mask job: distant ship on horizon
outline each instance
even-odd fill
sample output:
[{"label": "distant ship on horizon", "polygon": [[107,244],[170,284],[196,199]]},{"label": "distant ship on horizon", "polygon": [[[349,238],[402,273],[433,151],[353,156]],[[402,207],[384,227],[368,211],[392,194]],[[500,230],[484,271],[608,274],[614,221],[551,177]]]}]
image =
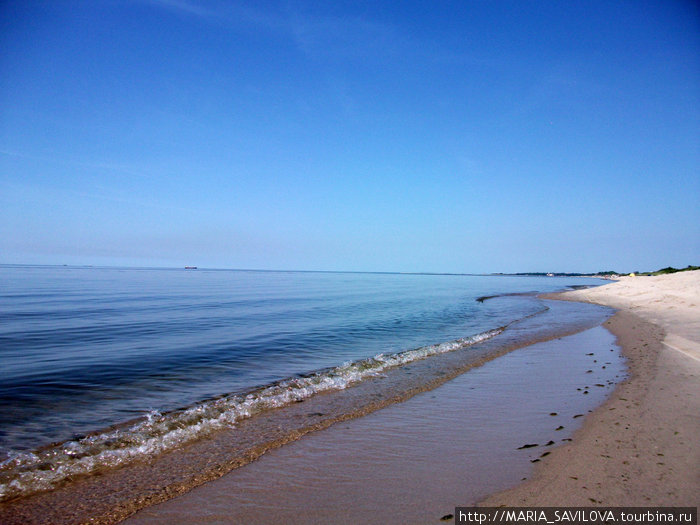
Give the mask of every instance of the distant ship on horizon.
[{"label": "distant ship on horizon", "polygon": [[197,266],[185,266],[185,269],[188,270],[192,270],[197,269]]}]

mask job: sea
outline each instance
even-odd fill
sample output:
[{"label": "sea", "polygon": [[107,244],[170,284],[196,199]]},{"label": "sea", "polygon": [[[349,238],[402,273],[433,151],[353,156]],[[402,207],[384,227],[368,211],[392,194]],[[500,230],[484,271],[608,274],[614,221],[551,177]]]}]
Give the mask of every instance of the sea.
[{"label": "sea", "polygon": [[[0,265],[0,501],[55,487],[67,479],[157,455],[237,425],[259,413],[307,400],[322,393],[343,391],[411,364],[457,352],[467,352],[514,329],[525,320],[540,319],[549,309],[536,294],[605,283],[593,278],[477,275],[318,272]],[[591,323],[601,322],[597,312]]]}]

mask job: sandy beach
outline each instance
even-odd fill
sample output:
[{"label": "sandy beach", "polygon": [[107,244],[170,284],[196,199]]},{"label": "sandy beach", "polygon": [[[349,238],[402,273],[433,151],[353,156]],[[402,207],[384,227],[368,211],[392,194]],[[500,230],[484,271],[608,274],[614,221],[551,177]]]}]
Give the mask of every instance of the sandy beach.
[{"label": "sandy beach", "polygon": [[[116,523],[131,515],[125,522],[138,525],[180,522],[214,523],[267,523],[272,520],[293,523],[447,523],[456,506],[588,506],[697,506],[700,489],[700,451],[696,441],[700,431],[700,309],[700,271],[657,277],[630,277],[604,286],[557,294],[546,298],[547,311],[516,324],[501,335],[507,341],[498,358],[486,360],[467,373],[445,376],[425,359],[403,373],[436,373],[435,387],[397,399],[332,424],[317,424],[310,432],[287,439],[286,446],[272,447],[250,456],[244,466],[185,485],[177,480],[185,466],[205,469],[205,463],[217,461],[210,446],[192,463],[193,444],[186,463],[178,463],[179,454],[166,455],[158,461],[174,461],[172,469],[141,463],[0,507],[1,521],[9,523]],[[301,415],[332,413],[333,394],[290,407]],[[240,441],[241,424],[233,441],[224,435],[212,444],[225,456],[231,452],[225,447]],[[538,339],[523,344],[521,334],[532,333],[532,324],[547,328]],[[579,328],[569,329],[571,316],[583,315]],[[578,304],[585,301],[619,310],[611,317],[609,308]],[[144,490],[135,480],[144,478],[153,486]],[[371,384],[338,395],[357,394]],[[271,420],[270,432],[279,432],[276,420]],[[443,360],[457,359],[457,354],[446,354]],[[140,499],[126,500],[136,490]]]},{"label": "sandy beach", "polygon": [[[615,338],[600,325],[578,333],[525,346],[475,368],[432,390],[362,417],[340,423],[269,452],[257,460],[179,497],[140,511],[125,522],[131,525],[164,525],[176,522],[264,524],[270,521],[295,524],[338,523],[399,523],[410,524],[441,523],[441,518],[453,513],[456,505],[471,504],[503,488],[514,485],[531,475],[533,462],[542,461],[556,445],[569,442],[586,415],[603,402],[626,371],[618,352],[611,352]],[[558,301],[552,301],[551,318],[560,316]]]},{"label": "sandy beach", "polygon": [[[599,325],[612,314],[606,307],[563,301],[536,301],[538,314],[520,319],[501,334],[463,352],[446,352],[437,359],[420,359],[347,389],[330,392],[246,419],[233,427],[170,453],[91,476],[79,478],[57,488],[0,504],[1,523],[116,523],[142,508],[134,520],[202,522],[205,517],[217,523],[267,523],[272,508],[279,519],[294,523],[312,523],[345,518],[347,523],[391,521],[401,515],[406,523],[422,523],[448,515],[458,501],[475,501],[526,478],[533,462],[556,443],[565,442],[590,410],[598,406],[625,372],[611,334]],[[592,370],[592,348],[603,353],[607,365]],[[541,442],[542,449],[524,448],[523,444]]]},{"label": "sandy beach", "polygon": [[[0,0],[0,525],[168,525],[173,524],[408,525],[515,522],[622,523],[696,522],[700,497],[700,120],[700,0],[370,2],[217,0]],[[526,507],[552,510],[519,514]]]},{"label": "sandy beach", "polygon": [[585,425],[575,436],[571,444],[558,448],[538,467],[534,479],[511,490],[494,495],[482,502],[485,506],[548,505],[636,505],[697,506],[700,499],[700,448],[697,443],[700,432],[700,270],[660,276],[624,277],[618,282],[601,287],[568,292],[560,295],[561,299],[591,302],[611,306],[620,310],[605,326],[616,336],[628,361],[630,378],[618,387],[610,399],[586,419]]},{"label": "sandy beach", "polygon": [[[621,348],[627,364],[627,379],[612,390],[590,389],[597,397],[583,396],[583,372],[601,373],[615,365],[586,350],[607,346],[595,329],[517,350],[453,380],[439,388],[370,415],[312,435],[181,497],[139,512],[128,521],[134,525],[161,524],[183,519],[211,523],[263,523],[269,518],[295,523],[432,523],[446,522],[455,505],[516,506],[697,506],[700,489],[700,451],[696,443],[700,430],[700,362],[697,358],[700,271],[669,276],[628,278],[605,286],[555,295],[557,299],[600,303],[620,310],[604,324]],[[562,383],[535,376],[521,383],[523,366],[532,365],[535,371],[546,361],[550,367],[558,355],[566,356],[557,376],[572,372]],[[511,386],[499,405],[498,394],[486,388],[496,383],[501,394],[506,384]],[[478,403],[468,404],[466,392],[484,392]],[[489,439],[484,441],[483,429],[490,429]],[[524,442],[538,445],[522,450]],[[545,389],[545,385],[558,390],[556,394]],[[508,485],[514,488],[492,494]],[[585,384],[605,381],[599,377]],[[482,430],[470,435],[475,425]]]}]

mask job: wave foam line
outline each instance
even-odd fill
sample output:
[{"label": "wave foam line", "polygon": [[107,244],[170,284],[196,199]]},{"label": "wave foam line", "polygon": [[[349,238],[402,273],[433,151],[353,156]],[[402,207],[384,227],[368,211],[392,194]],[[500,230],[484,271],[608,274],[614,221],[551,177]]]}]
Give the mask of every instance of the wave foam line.
[{"label": "wave foam line", "polygon": [[236,422],[265,410],[304,400],[320,392],[343,389],[366,378],[379,376],[386,370],[434,355],[458,350],[486,340],[501,333],[506,327],[499,328],[452,341],[387,355],[379,354],[370,358],[344,364],[306,376],[287,379],[244,395],[234,395],[201,403],[190,408],[165,414],[153,411],[142,420],[130,427],[97,434],[31,452],[12,452],[10,457],[0,463],[0,501],[52,488],[61,482],[75,476],[89,474],[101,469],[121,466],[138,459],[168,451],[220,429],[234,427]]}]

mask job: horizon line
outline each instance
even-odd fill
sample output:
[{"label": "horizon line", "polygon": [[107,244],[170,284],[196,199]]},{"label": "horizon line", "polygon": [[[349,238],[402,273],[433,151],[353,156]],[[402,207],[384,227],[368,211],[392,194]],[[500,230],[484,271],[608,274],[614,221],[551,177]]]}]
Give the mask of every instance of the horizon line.
[{"label": "horizon line", "polygon": [[[323,270],[301,269],[272,269],[250,268],[231,268],[203,267],[187,265],[181,266],[150,266],[70,264],[9,263],[0,263],[0,267],[35,267],[84,269],[93,268],[97,269],[150,270],[225,271],[283,273],[330,273],[363,274],[410,275],[479,276],[562,276],[588,276],[601,275],[601,272],[553,272],[539,271],[517,272],[449,272],[421,271],[389,271],[367,270]],[[625,275],[630,272],[615,272],[619,275]]]}]

